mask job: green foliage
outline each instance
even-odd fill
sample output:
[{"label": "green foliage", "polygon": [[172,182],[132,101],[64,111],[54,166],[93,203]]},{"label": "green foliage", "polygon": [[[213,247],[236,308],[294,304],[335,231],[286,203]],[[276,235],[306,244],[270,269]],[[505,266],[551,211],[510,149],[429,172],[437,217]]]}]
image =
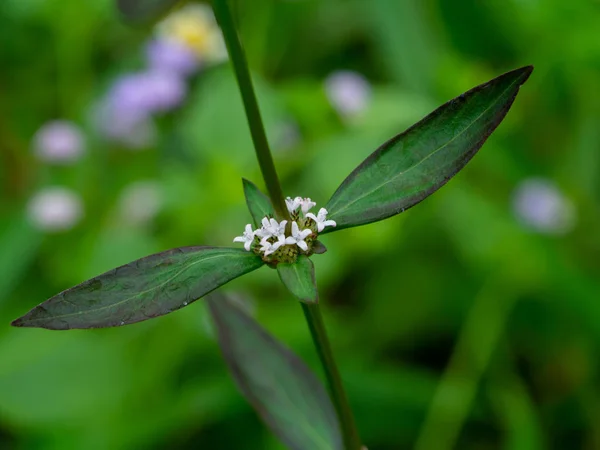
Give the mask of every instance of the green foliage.
[{"label": "green foliage", "polygon": [[158,19],[166,13],[177,4],[182,4],[185,0],[116,0],[120,12],[127,21],[134,23],[149,23]]},{"label": "green foliage", "polygon": [[188,305],[220,286],[263,265],[262,260],[256,255],[237,249],[206,247],[183,247],[149,256],[112,270],[56,295],[13,322],[14,327],[37,327],[61,330],[77,328],[93,328],[125,325],[164,315]]},{"label": "green foliage", "polygon": [[293,295],[301,301],[307,303],[318,303],[318,293],[317,289],[313,262],[305,255],[300,255],[295,263],[281,263],[277,265],[277,270],[280,278],[283,283]]},{"label": "green foliage", "polygon": [[[393,218],[321,237],[330,252],[313,258],[327,325],[365,445],[371,450],[413,448],[473,305],[493,299],[492,306],[503,305],[509,293],[515,305],[498,318],[494,308],[477,313],[454,379],[439,402],[447,414],[465,410],[456,448],[599,448],[597,407],[600,345],[600,234],[600,120],[598,6],[590,1],[494,2],[434,0],[428,2],[374,1],[276,1],[234,2],[285,195],[306,195],[322,206],[345,178],[373,149],[457,94],[512,68],[533,62],[537,68],[501,126],[459,176],[418,207]],[[200,243],[228,246],[250,220],[239,185],[240,178],[261,180],[238,92],[229,67],[208,67],[190,79],[185,105],[155,122],[156,142],[136,152],[99,139],[92,126],[93,108],[117,76],[142,69],[146,33],[124,27],[112,0],[3,1],[0,10],[0,143],[0,240],[1,244],[0,339],[0,448],[77,450],[115,448],[283,450],[232,387],[215,342],[202,324],[208,320],[203,301],[163,317],[126,327],[68,333],[9,328],[8,323],[53,294],[115,267],[162,250]],[[263,325],[313,366],[318,367],[306,327],[274,271],[259,270],[226,284],[224,290],[243,292]],[[528,227],[514,211],[516,188],[532,176],[551,180],[571,203],[577,219],[571,230],[549,235]],[[86,215],[73,229],[52,233],[24,226],[32,195],[39,187],[63,185],[81,195]],[[83,128],[88,142],[84,158],[69,166],[53,166],[36,160],[30,145],[39,126],[54,118],[72,119]],[[352,116],[339,115],[328,100],[324,79],[339,68],[359,71],[370,83],[370,97],[363,110]],[[144,221],[131,221],[122,201],[131,184],[153,182],[162,199],[157,212]],[[486,330],[499,330],[495,348],[480,338]],[[485,355],[490,358],[480,377],[469,369]],[[467,406],[460,392],[467,385],[476,395]],[[488,290],[489,278],[510,292]],[[434,434],[447,424],[437,422]]]},{"label": "green foliage", "polygon": [[328,202],[326,207],[332,220],[337,221],[337,226],[326,231],[331,231],[366,224],[384,219],[402,212],[426,198],[442,186],[468,163],[505,116],[512,104],[520,87],[528,78],[534,68],[524,67],[507,73],[475,88],[450,101],[401,134],[388,141],[372,154],[347,177]]},{"label": "green foliage", "polygon": [[209,299],[209,305],[212,317],[216,327],[219,343],[230,370],[242,392],[274,434],[292,450],[343,450],[342,442],[336,415],[332,404],[322,384],[305,364],[293,353],[277,341],[249,316],[224,296],[214,293]]}]

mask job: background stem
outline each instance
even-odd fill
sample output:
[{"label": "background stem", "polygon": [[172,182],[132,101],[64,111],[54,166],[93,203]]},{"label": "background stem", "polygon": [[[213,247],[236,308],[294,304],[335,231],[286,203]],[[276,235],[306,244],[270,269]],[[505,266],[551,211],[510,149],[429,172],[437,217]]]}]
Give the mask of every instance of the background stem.
[{"label": "background stem", "polygon": [[226,0],[214,0],[214,6],[215,16],[221,28],[238,84],[243,102],[256,154],[266,187],[276,213],[279,219],[290,219],[272,157],[255,93],[253,87],[245,55],[236,29],[234,20]]},{"label": "background stem", "polygon": [[[269,147],[247,63],[244,53],[227,0],[214,0],[214,9],[216,18],[222,30],[242,97],[257,157],[270,199],[279,218],[290,219]],[[318,304],[309,305],[302,304],[305,316],[310,329],[313,340],[321,361],[329,386],[330,394],[339,418],[346,450],[361,450],[361,444],[353,415],[349,405],[331,349]]]},{"label": "background stem", "polygon": [[348,450],[361,450],[361,444],[355,421],[333,355],[322,317],[318,304],[309,304],[301,303],[302,307],[311,332],[312,337],[320,359],[323,366],[330,390],[331,397],[339,417],[344,439],[345,448]]}]

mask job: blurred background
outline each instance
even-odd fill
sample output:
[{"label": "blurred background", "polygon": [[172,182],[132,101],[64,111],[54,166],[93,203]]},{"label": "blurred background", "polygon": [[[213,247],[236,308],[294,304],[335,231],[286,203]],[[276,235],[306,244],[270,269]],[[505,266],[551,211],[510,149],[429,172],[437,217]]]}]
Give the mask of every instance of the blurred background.
[{"label": "blurred background", "polygon": [[[536,71],[522,89],[510,113],[473,161],[449,184],[415,208],[386,221],[326,236],[327,254],[314,256],[326,322],[363,439],[370,449],[600,449],[600,205],[600,2],[587,0],[425,1],[361,0],[241,0],[234,3],[285,195],[311,197],[321,207],[349,172],[382,143],[451,98],[510,69],[533,64]],[[173,247],[204,244],[228,246],[250,220],[243,197],[241,176],[263,186],[235,83],[209,6],[201,3],[186,6],[152,28],[130,28],[122,23],[111,0],[2,0],[0,8],[0,449],[281,449],[237,391],[222,360],[202,300],[169,316],[117,329],[62,332],[11,328],[8,323],[55,293],[131,260]],[[259,321],[321,373],[300,308],[283,289],[275,272],[265,267],[226,286],[251,308]]]}]

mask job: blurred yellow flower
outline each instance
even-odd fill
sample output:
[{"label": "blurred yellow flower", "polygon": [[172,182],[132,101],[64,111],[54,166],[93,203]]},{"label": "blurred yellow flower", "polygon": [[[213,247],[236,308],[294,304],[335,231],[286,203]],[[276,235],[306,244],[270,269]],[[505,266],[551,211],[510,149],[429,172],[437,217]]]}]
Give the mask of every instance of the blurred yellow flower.
[{"label": "blurred yellow flower", "polygon": [[202,62],[211,63],[216,63],[227,59],[227,53],[221,32],[217,24],[212,10],[207,4],[195,4],[189,4],[173,12],[157,25],[157,32],[164,38],[176,41],[183,44],[193,50]]}]

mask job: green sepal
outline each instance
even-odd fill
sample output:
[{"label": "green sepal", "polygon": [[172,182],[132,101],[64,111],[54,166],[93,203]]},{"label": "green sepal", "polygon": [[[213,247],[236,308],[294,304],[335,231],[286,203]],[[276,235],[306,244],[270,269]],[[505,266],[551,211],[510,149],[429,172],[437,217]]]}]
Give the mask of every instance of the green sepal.
[{"label": "green sepal", "polygon": [[118,9],[125,21],[134,24],[149,24],[159,19],[177,5],[185,3],[187,0],[117,0],[117,5]]},{"label": "green sepal", "polygon": [[423,200],[442,186],[467,164],[506,115],[523,83],[527,80],[533,69],[531,65],[504,74],[467,92],[443,105],[409,129],[385,143],[356,168],[343,182],[327,203],[328,219],[336,220],[336,228],[326,228],[323,233],[366,224],[384,219],[402,212]]},{"label": "green sepal", "polygon": [[221,349],[233,377],[242,393],[274,435],[278,437],[287,448],[294,450],[343,450],[343,444],[335,410],[323,385],[302,360],[268,333],[252,318],[220,293],[214,293],[209,296],[208,303]]},{"label": "green sepal", "polygon": [[79,328],[98,328],[124,325],[157,317],[184,307],[224,284],[263,265],[261,258],[253,253],[238,249],[197,246],[173,249],[146,257],[107,272],[60,293],[34,308],[25,315],[11,323],[15,327],[35,327],[61,330]]},{"label": "green sepal", "polygon": [[305,255],[299,255],[296,261],[292,263],[281,263],[277,264],[277,269],[280,279],[290,292],[301,301],[305,303],[318,303],[318,292],[316,284],[315,274],[313,262]]},{"label": "green sepal", "polygon": [[265,194],[261,192],[255,184],[244,178],[242,178],[245,198],[249,210],[253,218],[256,227],[260,227],[262,219],[267,216],[271,217],[275,217],[274,209],[270,200]]}]

